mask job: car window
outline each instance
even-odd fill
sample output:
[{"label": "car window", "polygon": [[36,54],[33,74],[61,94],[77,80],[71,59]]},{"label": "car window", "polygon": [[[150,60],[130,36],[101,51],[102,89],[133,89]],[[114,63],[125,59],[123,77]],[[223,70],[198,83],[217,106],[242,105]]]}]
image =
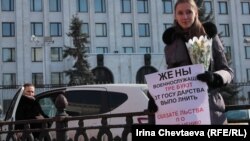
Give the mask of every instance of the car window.
[{"label": "car window", "polygon": [[110,100],[110,106],[111,110],[112,110],[118,107],[125,102],[128,98],[127,94],[114,92],[109,92],[110,98],[109,96]]},{"label": "car window", "polygon": [[110,110],[108,103],[108,95],[106,91],[87,90],[73,90],[71,91],[67,91],[65,95],[68,101],[68,105],[66,108],[66,112],[71,116],[78,116],[89,115],[106,113],[106,112],[110,111],[109,108]]},{"label": "car window", "polygon": [[226,113],[228,120],[236,120],[245,119],[249,119],[249,111],[246,109],[242,110],[231,110],[226,112]]},{"label": "car window", "polygon": [[57,110],[54,102],[51,97],[44,97],[46,98],[39,99],[39,104],[40,104],[43,111],[47,116],[51,117],[55,117],[56,113]]}]

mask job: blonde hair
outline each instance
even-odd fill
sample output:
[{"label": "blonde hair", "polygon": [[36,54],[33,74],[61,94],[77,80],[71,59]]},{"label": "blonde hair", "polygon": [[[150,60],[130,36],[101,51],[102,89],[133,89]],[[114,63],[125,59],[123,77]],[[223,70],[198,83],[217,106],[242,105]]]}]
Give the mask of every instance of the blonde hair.
[{"label": "blonde hair", "polygon": [[[199,9],[195,1],[193,0],[177,0],[177,2],[175,4],[175,9],[176,11],[176,7],[180,4],[183,3],[187,3],[191,5],[191,7],[195,9],[197,13],[197,17],[196,15],[195,20],[194,22],[190,28],[188,32],[188,39],[193,38],[195,36],[199,37],[199,36],[203,35],[207,35],[203,26],[200,20],[199,21],[198,13]],[[176,25],[177,29],[177,31],[182,31],[182,29],[179,25],[177,21],[175,19],[174,24]]]}]

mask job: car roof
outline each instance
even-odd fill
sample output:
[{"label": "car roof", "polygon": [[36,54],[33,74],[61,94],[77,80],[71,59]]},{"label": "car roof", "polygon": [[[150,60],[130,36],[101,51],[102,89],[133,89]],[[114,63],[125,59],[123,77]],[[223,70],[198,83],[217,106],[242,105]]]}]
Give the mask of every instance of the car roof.
[{"label": "car roof", "polygon": [[72,87],[103,87],[101,86],[110,87],[147,87],[147,85],[145,84],[133,84],[123,83],[120,83],[116,84],[95,84],[87,85],[83,85],[69,86]]}]

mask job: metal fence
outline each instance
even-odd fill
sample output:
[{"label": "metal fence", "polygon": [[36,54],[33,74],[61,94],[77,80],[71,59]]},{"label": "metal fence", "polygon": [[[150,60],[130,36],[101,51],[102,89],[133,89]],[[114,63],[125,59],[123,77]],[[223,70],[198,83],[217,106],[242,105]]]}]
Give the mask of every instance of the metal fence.
[{"label": "metal fence", "polygon": [[[39,141],[58,141],[56,140],[64,141],[76,141],[80,140],[89,141],[99,141],[103,138],[107,138],[107,141],[130,141],[131,139],[132,125],[135,123],[134,118],[136,116],[147,116],[149,120],[146,124],[154,124],[154,113],[150,113],[145,111],[145,112],[122,114],[101,115],[89,116],[85,116],[69,117],[66,115],[59,112],[56,117],[47,119],[35,120],[22,121],[8,122],[0,122],[0,141],[10,141],[8,140],[16,141],[23,140],[34,141],[34,136],[33,138],[32,132],[40,132]],[[0,90],[1,100],[4,107],[9,105],[4,105],[4,101],[8,100],[12,100],[12,99],[20,85],[15,87],[7,88],[1,88]],[[239,104],[231,106],[227,105],[226,108],[227,111],[233,110],[246,109],[250,109],[250,105],[246,104]],[[47,85],[43,87],[36,87],[36,93],[38,93],[54,88],[62,87],[66,85],[59,86],[55,86]],[[117,124],[108,125],[108,120],[112,118],[119,118],[123,116],[124,120],[123,123]],[[85,123],[91,119],[100,119],[100,123],[96,126],[92,125],[93,126],[86,126]],[[249,124],[250,122],[249,117],[248,119],[243,119],[229,120],[228,123],[245,123]],[[43,128],[39,129],[31,129],[29,124],[35,123],[39,123],[43,123]],[[14,126],[18,124],[25,124],[25,130],[15,130]],[[120,128],[122,132],[118,135],[114,135],[112,130]],[[96,130],[96,136],[91,136],[87,133],[92,130]],[[44,123],[52,123],[50,122],[56,123],[54,127],[50,128]],[[73,121],[78,124],[73,127],[68,127],[69,123]],[[72,132],[74,133],[73,137],[69,138],[68,134]],[[19,134],[21,134],[21,138],[17,139]],[[245,86],[245,91],[250,86]],[[3,130],[7,128],[2,128],[8,126],[7,130]],[[244,102],[246,103],[247,97]],[[243,92],[243,90],[240,91]]]},{"label": "metal fence", "polygon": [[[131,113],[121,114],[99,115],[91,116],[86,116],[68,117],[67,115],[60,113],[55,117],[53,118],[37,120],[27,120],[11,122],[0,122],[0,141],[36,141],[32,133],[36,132],[40,133],[38,140],[41,141],[99,141],[103,141],[105,137],[105,141],[132,141],[131,135],[133,131],[132,129],[134,122],[135,124],[134,117],[137,116],[148,116],[148,123],[141,123],[145,125],[150,125],[155,124],[154,117],[154,113],[150,113],[146,111],[144,112]],[[107,121],[111,118],[119,118],[122,117],[126,119],[119,124],[115,124],[109,125]],[[228,111],[232,110],[243,109],[250,109],[250,105],[244,106],[236,105],[238,106],[227,106],[226,110]],[[85,123],[91,119],[101,119],[99,125],[85,126]],[[229,120],[229,123],[243,123],[250,124],[250,119],[239,119],[237,120]],[[37,129],[31,129],[29,125],[33,123],[43,123],[43,128]],[[25,124],[25,129],[21,130],[15,130],[14,127],[18,124]],[[72,127],[67,127],[71,121],[77,122],[76,126]],[[48,127],[46,123],[52,123],[53,121],[57,125],[53,127]],[[121,129],[121,132],[118,134],[113,134],[114,129]],[[92,130],[97,130],[93,135],[88,132],[94,131]],[[4,125],[8,127],[7,130],[3,130]],[[73,135],[69,136],[70,133],[73,133]]]},{"label": "metal fence", "polygon": [[[243,82],[241,83],[234,83],[229,86],[235,87],[236,85],[237,87],[237,95],[230,99],[228,106],[229,104],[230,106],[232,102],[233,104],[234,105],[246,105],[250,104],[250,82]],[[5,114],[9,106],[10,102],[14,96],[17,91],[17,89],[21,87],[21,85],[1,86],[0,84],[0,106],[2,106],[3,110],[3,114]],[[47,84],[45,85],[38,85],[34,87],[36,87],[35,92],[37,94],[41,93],[41,92],[49,90],[55,88],[64,87],[69,85],[65,84],[57,85],[51,84]]]},{"label": "metal fence", "polygon": [[[133,117],[138,116],[149,116],[148,123],[143,124],[154,124],[154,119],[152,119],[152,113],[144,112],[137,112],[139,113],[119,114],[104,115],[92,116],[88,116],[70,117],[59,115],[54,118],[38,120],[27,120],[11,122],[0,122],[0,141],[20,141],[18,140],[27,141],[35,141],[34,137],[32,133],[36,132],[40,133],[38,141],[96,141],[100,141],[106,138],[106,141],[133,141],[131,136],[132,132],[132,126],[134,122]],[[108,125],[108,118],[118,118],[123,117],[125,118],[124,124]],[[91,119],[101,119],[99,125],[95,126],[85,126],[84,123]],[[31,129],[29,125],[33,123],[42,123],[44,126],[40,129]],[[19,124],[25,124],[25,129],[21,130],[15,130],[14,127]],[[72,127],[67,127],[71,121],[77,122],[78,126]],[[50,128],[45,125],[50,122],[55,122],[56,126]],[[115,129],[120,129],[121,133],[117,135],[111,131]],[[3,130],[4,125],[8,127],[8,130]],[[93,130],[96,130],[95,133],[93,133]],[[71,136],[68,135],[71,134]],[[72,135],[73,132],[73,137]]]}]

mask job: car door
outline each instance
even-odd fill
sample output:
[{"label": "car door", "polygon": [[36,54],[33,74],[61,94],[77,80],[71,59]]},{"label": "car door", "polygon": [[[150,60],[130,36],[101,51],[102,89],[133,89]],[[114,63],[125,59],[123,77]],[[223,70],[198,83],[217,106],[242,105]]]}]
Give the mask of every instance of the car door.
[{"label": "car door", "polygon": [[[83,87],[71,87],[67,88],[65,92],[65,96],[68,102],[68,106],[66,107],[66,111],[69,115],[70,116],[81,116],[94,115],[98,115],[102,114],[106,115],[110,114],[110,108],[108,100],[108,95],[107,91],[105,87],[100,87],[96,86],[96,87],[92,86],[92,87],[85,86]],[[97,126],[101,125],[101,120],[100,118],[98,119],[93,119],[85,120],[84,122],[84,126],[86,127],[93,126]],[[87,133],[89,137],[97,137],[98,130],[89,130]],[[78,121],[71,121],[68,123],[68,127],[78,127]],[[73,137],[74,133],[70,131],[69,136]]]},{"label": "car door", "polygon": [[6,113],[6,115],[4,119],[4,121],[15,121],[15,115],[17,108],[18,105],[24,90],[23,86],[22,88],[21,86],[17,91],[11,102],[11,103]]},{"label": "car door", "polygon": [[[17,108],[18,105],[20,100],[23,93],[24,88],[22,87],[20,88],[19,88],[13,98],[7,111],[5,116],[4,121],[15,121],[15,116]],[[3,127],[2,125],[2,131],[9,131],[9,127],[8,125],[4,125]],[[1,134],[1,138],[0,136],[1,139],[5,139],[7,138],[7,134]]]}]

